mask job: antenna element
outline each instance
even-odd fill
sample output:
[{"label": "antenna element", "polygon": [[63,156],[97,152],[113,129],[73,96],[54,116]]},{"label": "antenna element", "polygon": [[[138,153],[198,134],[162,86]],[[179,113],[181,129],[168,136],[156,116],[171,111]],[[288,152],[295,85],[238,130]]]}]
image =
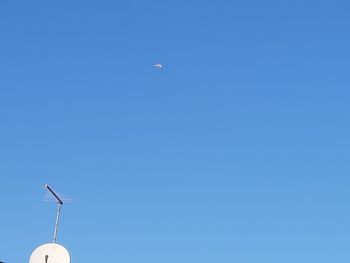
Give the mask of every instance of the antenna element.
[{"label": "antenna element", "polygon": [[54,232],[53,243],[56,243],[57,237],[58,227],[60,218],[61,208],[63,204],[62,200],[61,200],[48,184],[46,184],[45,187],[46,188],[50,191],[52,195],[56,198],[57,202],[57,211],[55,227]]}]

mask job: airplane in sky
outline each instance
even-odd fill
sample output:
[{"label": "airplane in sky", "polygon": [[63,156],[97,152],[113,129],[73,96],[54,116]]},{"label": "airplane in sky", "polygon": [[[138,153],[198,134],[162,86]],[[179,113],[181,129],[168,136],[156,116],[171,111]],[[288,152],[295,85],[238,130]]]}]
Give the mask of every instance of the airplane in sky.
[{"label": "airplane in sky", "polygon": [[[153,66],[157,69],[160,69],[164,66],[162,64],[158,63]],[[0,263],[1,263],[1,262],[0,261]]]}]

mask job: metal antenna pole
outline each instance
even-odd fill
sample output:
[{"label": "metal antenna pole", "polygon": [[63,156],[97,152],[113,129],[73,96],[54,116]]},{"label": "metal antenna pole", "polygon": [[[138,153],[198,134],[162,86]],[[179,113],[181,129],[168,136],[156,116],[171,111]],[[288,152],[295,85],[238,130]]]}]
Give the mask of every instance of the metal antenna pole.
[{"label": "metal antenna pole", "polygon": [[53,243],[56,243],[57,237],[58,228],[59,224],[61,209],[61,208],[63,204],[62,200],[58,197],[56,193],[50,188],[48,184],[46,184],[45,187],[50,191],[52,195],[56,198],[58,206],[57,209],[56,221],[55,225],[54,234]]},{"label": "metal antenna pole", "polygon": [[60,214],[62,205],[61,203],[58,203],[57,211],[56,220],[54,234],[53,243],[56,243],[58,228],[60,218]]}]

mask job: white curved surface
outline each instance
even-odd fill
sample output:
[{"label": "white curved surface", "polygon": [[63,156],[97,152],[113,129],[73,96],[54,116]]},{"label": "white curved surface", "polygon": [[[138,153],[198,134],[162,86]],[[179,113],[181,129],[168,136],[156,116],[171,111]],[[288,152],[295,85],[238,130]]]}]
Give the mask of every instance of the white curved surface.
[{"label": "white curved surface", "polygon": [[35,249],[32,254],[31,254],[29,263],[70,263],[70,256],[67,250],[62,246],[58,244],[54,243],[47,243],[49,244],[44,244]]}]

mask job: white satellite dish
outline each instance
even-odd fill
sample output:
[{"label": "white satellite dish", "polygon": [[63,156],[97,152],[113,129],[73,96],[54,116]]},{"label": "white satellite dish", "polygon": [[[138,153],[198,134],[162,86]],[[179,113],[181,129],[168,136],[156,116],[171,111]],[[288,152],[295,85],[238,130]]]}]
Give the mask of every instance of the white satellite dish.
[{"label": "white satellite dish", "polygon": [[70,263],[70,256],[67,250],[62,246],[58,244],[54,243],[48,243],[40,246],[36,249],[33,252],[30,257],[30,259],[29,263]]}]

